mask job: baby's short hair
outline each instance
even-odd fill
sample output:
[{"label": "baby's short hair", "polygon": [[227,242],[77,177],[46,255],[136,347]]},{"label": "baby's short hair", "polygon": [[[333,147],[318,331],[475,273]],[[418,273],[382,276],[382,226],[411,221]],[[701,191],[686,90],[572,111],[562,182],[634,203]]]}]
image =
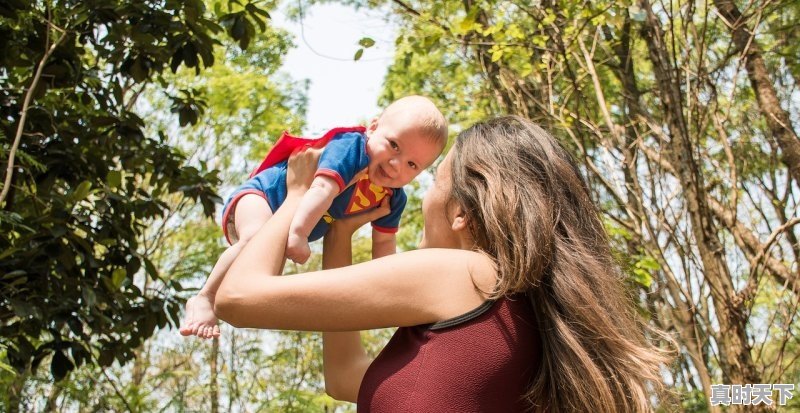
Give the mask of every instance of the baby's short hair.
[{"label": "baby's short hair", "polygon": [[419,127],[423,135],[429,138],[434,142],[439,144],[443,149],[446,144],[448,136],[448,125],[443,115],[437,109],[435,115],[423,116],[420,118]]},{"label": "baby's short hair", "polygon": [[432,142],[439,144],[443,150],[447,142],[448,132],[448,126],[445,117],[432,101],[425,97],[417,95],[411,95],[399,99],[390,104],[383,112],[380,116],[391,116],[402,111],[407,115],[411,116],[416,127],[423,136],[430,138]]}]

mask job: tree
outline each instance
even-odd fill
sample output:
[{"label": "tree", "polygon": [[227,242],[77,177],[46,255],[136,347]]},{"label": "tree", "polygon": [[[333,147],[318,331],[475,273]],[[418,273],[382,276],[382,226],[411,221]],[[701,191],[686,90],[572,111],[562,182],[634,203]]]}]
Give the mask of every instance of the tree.
[{"label": "tree", "polygon": [[[181,284],[164,277],[143,250],[140,237],[150,223],[170,213],[169,197],[184,199],[181,208],[197,203],[208,217],[214,213],[219,172],[187,165],[187,156],[168,144],[170,131],[145,132],[147,124],[132,110],[142,92],[150,85],[168,86],[165,69],[192,68],[196,74],[215,63],[214,48],[226,34],[247,48],[257,26],[264,30],[267,12],[251,3],[230,2],[226,11],[221,3],[212,14],[201,1],[136,2],[132,1],[48,1],[25,2],[13,0],[0,5],[0,96],[3,185],[0,197],[0,347],[6,363],[19,375],[11,390],[9,409],[15,411],[26,374],[48,359],[53,378],[62,379],[72,368],[88,362],[108,367],[114,360],[123,362],[133,357],[133,351],[159,327],[176,322],[181,302],[172,294]],[[174,92],[172,110],[179,115],[180,125],[196,124],[205,105],[190,92]],[[136,274],[142,274],[145,282],[134,283]]]}]

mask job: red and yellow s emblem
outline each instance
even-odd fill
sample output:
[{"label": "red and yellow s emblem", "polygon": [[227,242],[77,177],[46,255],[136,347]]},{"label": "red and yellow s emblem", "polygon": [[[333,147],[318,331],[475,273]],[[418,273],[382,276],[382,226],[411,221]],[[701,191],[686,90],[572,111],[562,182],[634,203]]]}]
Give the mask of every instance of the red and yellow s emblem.
[{"label": "red and yellow s emblem", "polygon": [[366,175],[354,184],[355,187],[348,206],[344,213],[348,215],[358,213],[374,207],[378,206],[385,197],[391,194],[390,190],[373,184],[369,181]]}]

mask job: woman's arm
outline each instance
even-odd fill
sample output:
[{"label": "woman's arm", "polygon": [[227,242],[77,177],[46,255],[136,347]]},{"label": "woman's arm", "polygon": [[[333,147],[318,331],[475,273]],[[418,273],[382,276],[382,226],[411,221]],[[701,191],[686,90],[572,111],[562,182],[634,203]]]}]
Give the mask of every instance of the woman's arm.
[{"label": "woman's arm", "polygon": [[[347,332],[323,332],[323,367],[326,393],[337,400],[356,402],[362,380],[372,360],[367,354],[362,344],[360,331],[349,331]],[[364,224],[387,214],[390,210],[386,201],[380,207],[368,213],[334,222],[323,240],[323,254],[322,265],[323,269],[330,269],[348,266],[352,264],[352,236],[355,231]]]},{"label": "woman's arm", "polygon": [[494,286],[496,273],[490,259],[476,252],[450,249],[430,249],[407,252],[348,267],[281,277],[277,276],[282,266],[289,224],[301,196],[313,177],[312,155],[308,151],[291,159],[287,180],[288,198],[274,215],[247,244],[229,269],[216,297],[215,310],[218,317],[237,327],[265,328],[320,331],[350,331],[393,326],[406,326],[430,323],[458,316],[480,305],[485,299],[474,286],[488,292]]},{"label": "woman's arm", "polygon": [[372,229],[372,258],[374,259],[383,257],[397,253],[396,252],[396,234],[392,233],[386,233]]}]

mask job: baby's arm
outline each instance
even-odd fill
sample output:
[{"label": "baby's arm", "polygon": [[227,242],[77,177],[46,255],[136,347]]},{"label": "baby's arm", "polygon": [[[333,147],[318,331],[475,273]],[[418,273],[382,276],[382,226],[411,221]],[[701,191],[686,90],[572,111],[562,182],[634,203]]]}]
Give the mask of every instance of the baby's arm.
[{"label": "baby's arm", "polygon": [[391,255],[396,253],[396,234],[383,232],[377,230],[373,228],[372,233],[372,258],[375,259]]},{"label": "baby's arm", "polygon": [[334,179],[320,175],[315,177],[309,189],[303,196],[292,219],[287,241],[286,256],[293,261],[301,264],[306,262],[311,253],[308,243],[308,236],[339,193],[339,187]]}]

